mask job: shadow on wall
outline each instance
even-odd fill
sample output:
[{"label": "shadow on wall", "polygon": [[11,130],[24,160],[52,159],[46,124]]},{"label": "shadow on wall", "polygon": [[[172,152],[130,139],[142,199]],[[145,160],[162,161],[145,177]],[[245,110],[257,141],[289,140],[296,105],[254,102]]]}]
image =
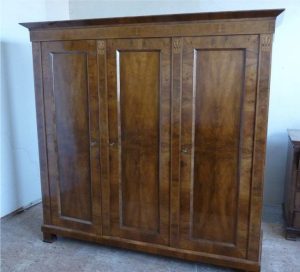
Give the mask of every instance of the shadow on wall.
[{"label": "shadow on wall", "polygon": [[40,199],[39,168],[37,142],[33,83],[30,42],[27,47],[22,43],[1,41],[1,139],[1,217],[21,207],[27,205]]},{"label": "shadow on wall", "polygon": [[[16,206],[20,203],[21,199],[20,200],[19,176],[16,165],[17,165],[17,160],[16,155],[17,155],[14,151],[14,147],[16,143],[15,135],[13,127],[14,113],[12,106],[12,99],[11,76],[9,70],[8,49],[12,47],[19,47],[16,52],[20,52],[22,49],[22,45],[19,46],[1,41],[1,109],[1,146],[2,144],[1,153],[1,207],[5,207],[6,203],[5,202],[8,198],[13,199],[13,203],[10,205]],[[11,184],[8,188],[7,183]],[[15,190],[11,190],[12,187]]]},{"label": "shadow on wall", "polygon": [[266,167],[265,176],[265,181],[264,188],[265,186],[264,195],[264,203],[270,205],[277,205],[282,201],[284,192],[284,188],[286,167],[287,151],[288,141],[287,131],[282,133],[273,133],[268,135],[267,144]]}]

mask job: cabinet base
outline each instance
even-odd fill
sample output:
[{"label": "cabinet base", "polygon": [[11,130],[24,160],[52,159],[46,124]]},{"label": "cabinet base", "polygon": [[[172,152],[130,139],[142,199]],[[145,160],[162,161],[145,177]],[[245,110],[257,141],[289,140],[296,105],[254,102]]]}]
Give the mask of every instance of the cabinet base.
[{"label": "cabinet base", "polygon": [[286,236],[285,236],[287,240],[289,240],[296,241],[298,236],[299,234],[300,236],[300,230],[295,228],[290,227],[286,227],[285,232],[286,230]]},{"label": "cabinet base", "polygon": [[[61,227],[49,225],[43,225],[42,228],[44,235],[60,236],[78,239],[80,240],[98,243],[103,245],[114,246],[126,249],[139,251],[152,254],[161,255],[169,257],[173,257],[178,258],[185,260],[205,263],[237,269],[245,271],[260,272],[260,263],[254,261],[225,256],[218,255],[207,253],[175,248],[170,247],[166,246],[137,241],[134,241],[116,237],[106,236],[101,236],[80,231],[77,231]],[[50,241],[54,241],[51,238]]]}]

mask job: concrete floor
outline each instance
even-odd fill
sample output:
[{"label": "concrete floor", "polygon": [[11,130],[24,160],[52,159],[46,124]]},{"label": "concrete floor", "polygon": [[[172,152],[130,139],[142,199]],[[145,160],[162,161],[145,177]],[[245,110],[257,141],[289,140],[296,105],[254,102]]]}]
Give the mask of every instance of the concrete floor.
[{"label": "concrete floor", "polygon": [[[177,271],[184,272],[192,272],[233,271],[235,270],[228,269],[196,263],[182,261],[175,259],[167,258],[130,251],[128,251],[70,239],[60,238],[53,244],[44,243],[41,239],[40,225],[42,221],[42,216],[41,205],[38,205],[20,214],[10,217],[1,220],[1,272],[15,272],[19,271],[38,272],[110,272],[124,272],[128,271],[133,272],[150,271],[161,272],[166,271],[173,272]],[[300,272],[300,239],[296,242],[288,241],[283,238],[282,224],[269,222],[263,224],[264,232],[262,259],[262,272]]]}]

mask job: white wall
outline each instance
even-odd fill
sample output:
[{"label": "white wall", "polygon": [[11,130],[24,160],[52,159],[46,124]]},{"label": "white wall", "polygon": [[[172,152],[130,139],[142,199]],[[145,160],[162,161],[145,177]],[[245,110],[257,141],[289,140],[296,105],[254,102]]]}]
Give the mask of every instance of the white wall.
[{"label": "white wall", "polygon": [[41,198],[36,123],[31,47],[28,30],[17,24],[20,22],[65,19],[69,19],[68,1],[24,0],[2,0],[1,5],[1,177],[1,206],[0,217],[5,215],[21,207],[36,201]]},{"label": "white wall", "polygon": [[300,76],[299,72],[300,54],[299,46],[300,42],[300,0],[261,0],[245,1],[241,0],[213,1],[198,1],[150,0],[131,1],[125,0],[121,1],[105,0],[95,1],[69,0],[70,19],[143,15],[156,14],[163,14],[197,12],[212,11],[235,10],[286,8],[286,11],[278,18],[273,47],[273,59],[269,119],[266,171],[265,182],[265,192],[264,203],[267,205],[280,205],[283,199],[283,190],[285,166],[287,147],[287,139],[286,128],[300,128]]}]

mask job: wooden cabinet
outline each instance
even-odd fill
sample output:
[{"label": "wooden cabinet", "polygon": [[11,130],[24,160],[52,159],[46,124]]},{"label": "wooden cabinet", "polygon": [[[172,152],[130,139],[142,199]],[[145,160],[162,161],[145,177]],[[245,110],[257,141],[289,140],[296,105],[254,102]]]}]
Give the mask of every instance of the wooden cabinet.
[{"label": "wooden cabinet", "polygon": [[282,10],[253,11],[138,17],[37,23],[24,23],[30,30],[33,52],[44,218],[42,229],[45,241],[50,241],[57,235],[70,237],[152,253],[211,263],[251,271],[260,271],[261,223],[262,196],[272,37],[276,17]]},{"label": "wooden cabinet", "polygon": [[288,130],[288,148],[287,159],[286,176],[285,191],[284,212],[286,224],[285,231],[286,229],[286,238],[290,240],[295,240],[300,233],[300,130]]}]

